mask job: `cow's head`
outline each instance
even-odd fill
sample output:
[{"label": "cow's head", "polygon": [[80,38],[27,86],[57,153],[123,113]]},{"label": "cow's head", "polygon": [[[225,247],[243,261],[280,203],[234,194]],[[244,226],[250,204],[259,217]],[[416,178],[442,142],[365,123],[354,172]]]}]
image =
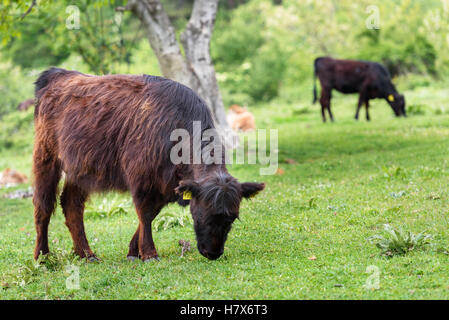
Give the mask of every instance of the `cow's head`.
[{"label": "cow's head", "polygon": [[393,93],[395,94],[389,94],[386,99],[392,108],[394,112],[397,117],[402,116],[406,117],[405,103],[405,99],[404,96],[398,93]]},{"label": "cow's head", "polygon": [[217,259],[223,254],[225,241],[235,219],[239,217],[239,209],[242,198],[249,198],[256,195],[259,191],[263,190],[265,185],[260,183],[240,183],[228,173],[222,172],[210,174],[198,181],[190,180],[182,180],[176,190],[178,194],[190,199],[190,205],[197,241],[197,246],[200,253],[209,259],[213,260]]}]

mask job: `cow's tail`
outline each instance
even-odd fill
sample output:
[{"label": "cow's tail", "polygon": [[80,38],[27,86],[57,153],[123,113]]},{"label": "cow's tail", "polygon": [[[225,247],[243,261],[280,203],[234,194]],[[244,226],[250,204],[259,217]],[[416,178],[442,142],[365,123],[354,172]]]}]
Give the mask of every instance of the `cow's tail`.
[{"label": "cow's tail", "polygon": [[49,84],[54,81],[61,76],[66,75],[72,72],[64,69],[59,68],[51,67],[40,74],[38,78],[35,82],[35,117],[37,117],[39,113],[39,100],[46,90]]},{"label": "cow's tail", "polygon": [[319,58],[318,58],[314,60],[314,65],[313,88],[313,103],[314,105],[317,101],[317,90],[316,86],[317,72],[317,62]]}]

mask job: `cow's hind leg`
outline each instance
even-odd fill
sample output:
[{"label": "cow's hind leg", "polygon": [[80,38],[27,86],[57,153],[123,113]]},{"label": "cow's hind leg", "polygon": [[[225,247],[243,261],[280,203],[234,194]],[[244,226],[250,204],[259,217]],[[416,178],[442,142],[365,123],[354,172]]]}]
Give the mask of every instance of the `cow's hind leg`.
[{"label": "cow's hind leg", "polygon": [[331,111],[331,107],[329,103],[328,107],[328,111],[329,115],[331,121],[334,122],[334,118],[332,112]]},{"label": "cow's hind leg", "polygon": [[34,185],[33,203],[34,205],[34,215],[36,231],[36,243],[34,253],[34,259],[37,260],[40,254],[46,255],[49,251],[48,242],[48,226],[50,221],[51,215],[54,211],[56,203],[57,192],[57,188],[61,175],[61,171],[60,162],[56,159],[48,155],[44,155],[40,150],[35,150],[33,165],[34,178],[35,176]]},{"label": "cow's hind leg", "polygon": [[321,106],[321,115],[323,118],[323,122],[326,122],[326,108],[328,112],[331,120],[332,121],[334,121],[334,117],[332,116],[331,107],[332,89],[323,86],[321,92],[320,102]]},{"label": "cow's hind leg", "polygon": [[325,111],[327,109],[331,118],[332,122],[333,121],[333,117],[332,117],[330,109],[331,89],[330,89],[326,87],[322,87],[322,90],[320,99],[322,118],[323,122],[326,122],[326,118]]},{"label": "cow's hind leg", "polygon": [[129,246],[129,250],[127,256],[128,260],[132,261],[138,258],[139,256],[139,245],[138,247],[139,233],[140,225],[139,225],[130,242]]},{"label": "cow's hind leg", "polygon": [[73,240],[75,253],[82,258],[88,258],[89,261],[94,261],[98,260],[89,247],[84,228],[83,218],[84,210],[84,204],[87,198],[88,194],[77,186],[66,181],[61,197],[61,204],[66,221],[66,224],[71,234]]}]

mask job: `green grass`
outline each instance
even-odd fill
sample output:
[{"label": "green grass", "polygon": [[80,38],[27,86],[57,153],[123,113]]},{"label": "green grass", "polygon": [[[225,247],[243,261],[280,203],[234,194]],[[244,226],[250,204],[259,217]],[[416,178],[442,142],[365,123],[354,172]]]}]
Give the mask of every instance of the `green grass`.
[{"label": "green grass", "polygon": [[[155,242],[161,259],[158,263],[127,262],[126,257],[128,244],[137,226],[137,219],[126,195],[108,195],[107,199],[124,209],[116,210],[105,205],[99,215],[94,212],[103,202],[103,196],[97,195],[92,198],[85,222],[90,245],[101,259],[100,263],[73,262],[69,253],[72,243],[59,206],[50,224],[50,249],[57,252],[50,268],[26,267],[32,257],[34,242],[33,206],[30,199],[10,200],[1,196],[13,189],[0,189],[0,267],[1,279],[0,298],[9,299],[310,299],[449,299],[449,191],[447,186],[449,177],[449,114],[436,111],[448,105],[449,97],[445,88],[416,88],[406,93],[408,103],[421,106],[425,113],[398,120],[384,101],[372,102],[371,122],[353,120],[357,97],[334,95],[333,108],[337,123],[321,124],[318,105],[310,105],[308,96],[297,103],[286,104],[274,102],[268,105],[251,107],[260,128],[274,128],[279,130],[279,159],[284,175],[259,176],[259,166],[233,165],[229,171],[241,181],[264,181],[267,189],[257,197],[242,204],[240,221],[236,221],[226,244],[224,256],[216,261],[208,261],[197,252],[194,232],[190,222],[185,226],[175,222],[172,227],[154,232]],[[417,234],[424,232],[431,236],[430,244],[404,254],[387,257],[368,239],[383,232],[385,224]],[[29,146],[2,148],[0,152],[0,169],[12,166],[29,174],[31,163],[31,141]],[[80,290],[66,289],[67,272],[64,265],[74,263],[80,267]],[[366,289],[367,280],[373,275],[372,268],[379,270],[379,289]],[[195,248],[180,258],[179,238],[189,240]],[[169,217],[183,210],[172,204],[161,213]],[[294,159],[297,164],[286,164],[285,159]]]}]

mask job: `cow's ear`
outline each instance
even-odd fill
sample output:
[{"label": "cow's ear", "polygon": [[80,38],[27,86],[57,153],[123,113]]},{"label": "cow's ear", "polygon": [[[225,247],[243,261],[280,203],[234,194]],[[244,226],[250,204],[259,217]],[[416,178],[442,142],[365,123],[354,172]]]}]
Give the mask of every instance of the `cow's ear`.
[{"label": "cow's ear", "polygon": [[200,190],[200,186],[199,185],[196,181],[192,180],[182,180],[183,181],[180,181],[178,186],[179,187],[175,188],[175,192],[179,195],[182,195],[182,199],[185,200],[189,200],[193,197],[199,196],[198,195]]},{"label": "cow's ear", "polygon": [[246,198],[250,198],[255,196],[256,194],[264,189],[265,185],[264,183],[257,183],[247,182],[241,184],[242,192],[242,196]]}]

